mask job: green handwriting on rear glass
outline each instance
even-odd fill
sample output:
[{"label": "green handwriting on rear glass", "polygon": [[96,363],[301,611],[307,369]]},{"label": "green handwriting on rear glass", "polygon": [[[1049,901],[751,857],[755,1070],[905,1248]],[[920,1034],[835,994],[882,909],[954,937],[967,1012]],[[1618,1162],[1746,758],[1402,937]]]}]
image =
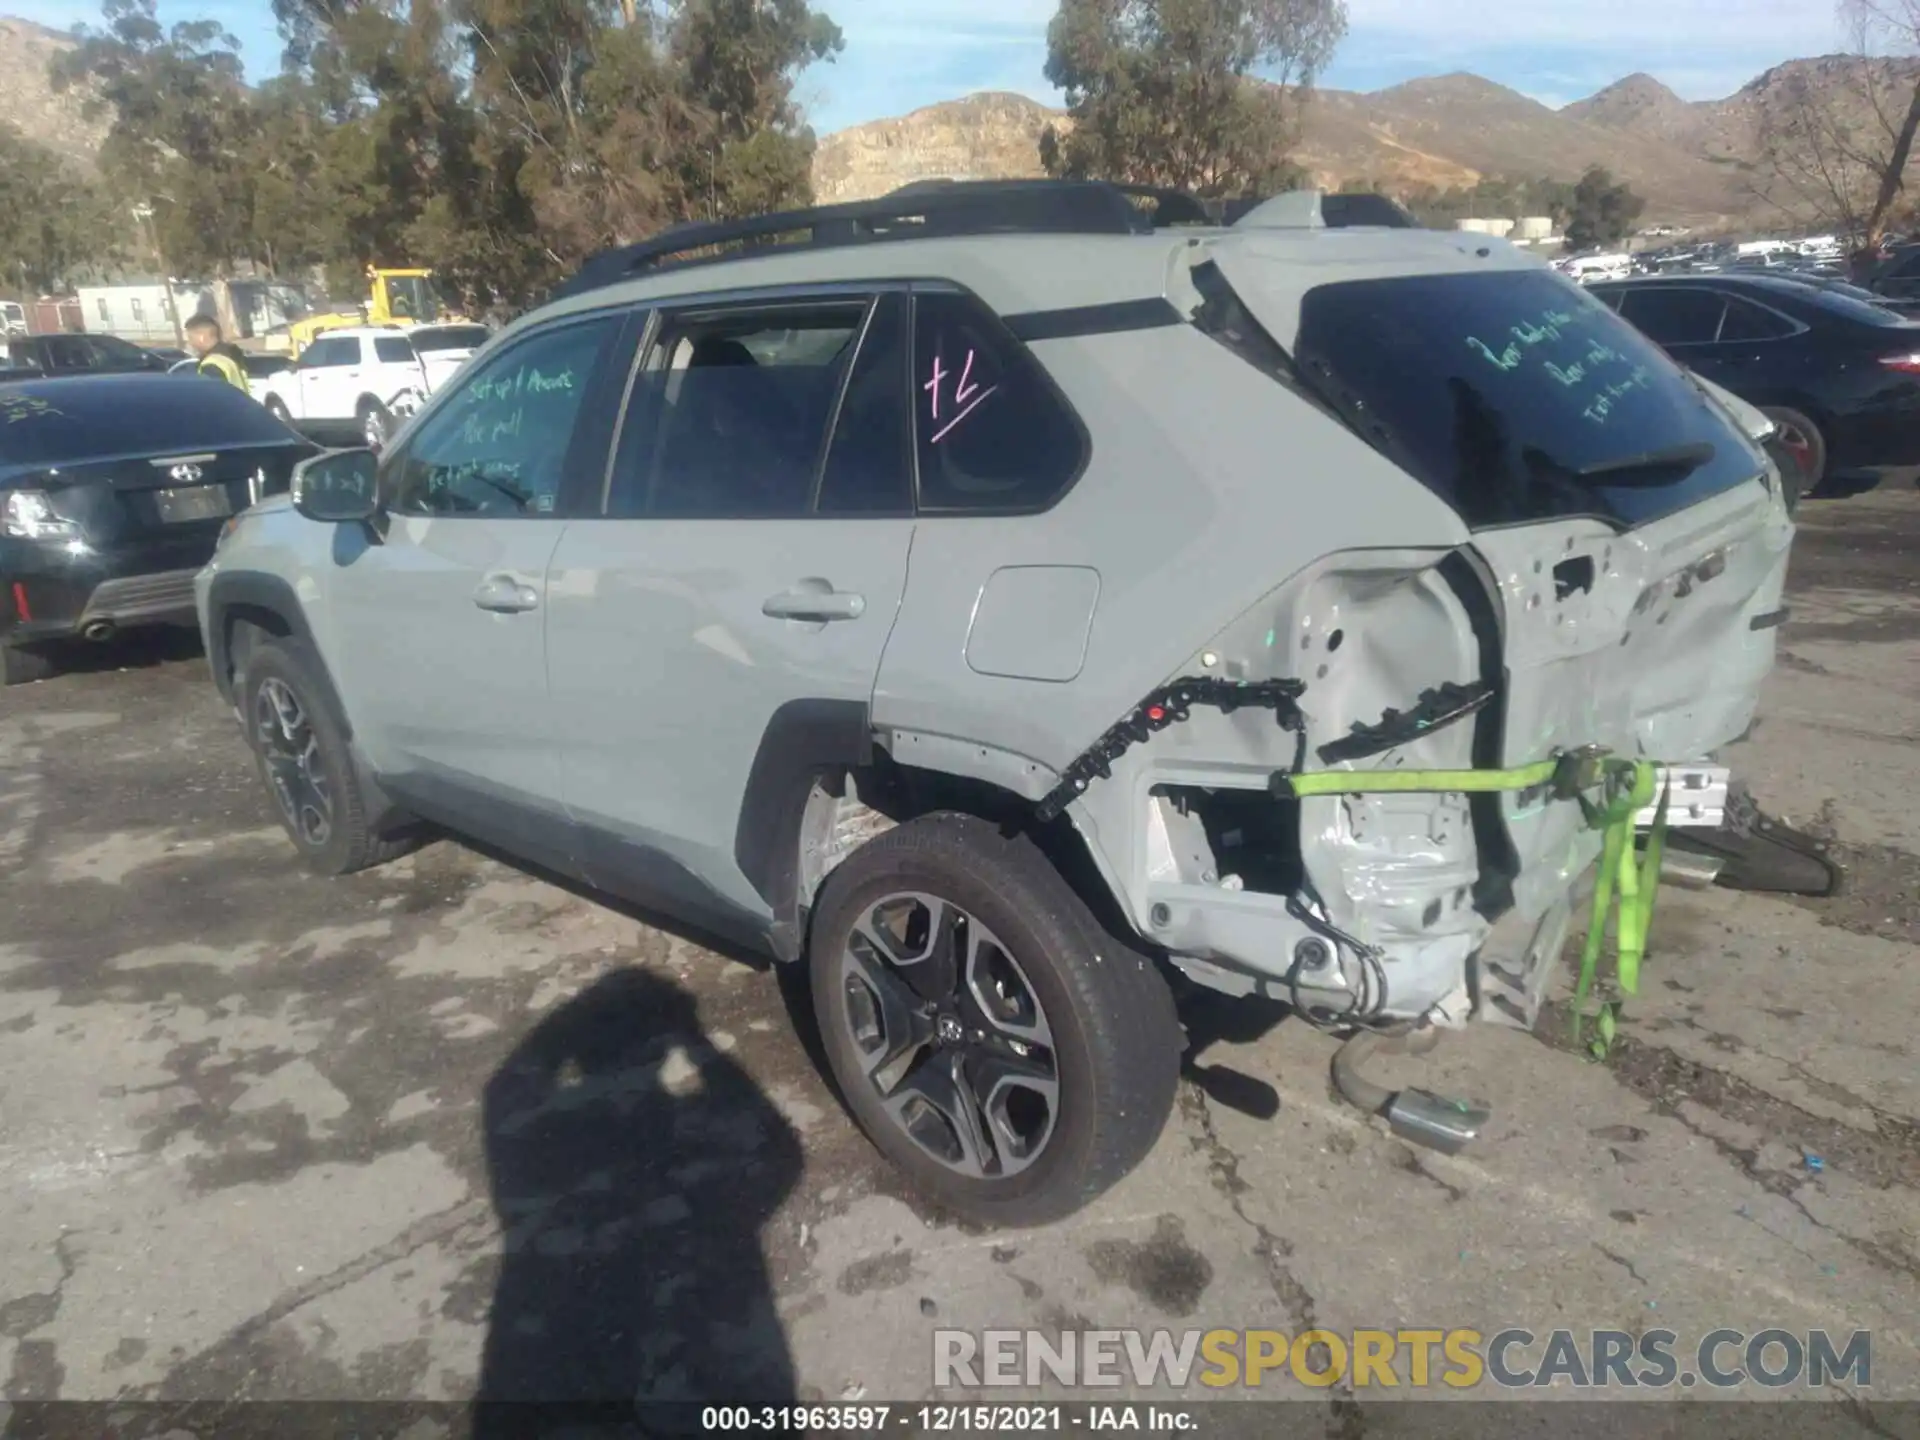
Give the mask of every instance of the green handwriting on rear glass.
[{"label": "green handwriting on rear glass", "polygon": [[1550,307],[1532,320],[1524,319],[1508,328],[1507,337],[1500,337],[1501,348],[1496,350],[1493,345],[1475,336],[1466,337],[1466,344],[1495,366],[1503,370],[1517,369],[1525,361],[1527,351],[1544,343],[1557,343],[1563,338],[1564,328],[1573,325],[1575,318],[1573,314]]},{"label": "green handwriting on rear glass", "polygon": [[1651,373],[1645,365],[1635,367],[1624,379],[1607,382],[1600,393],[1582,413],[1585,419],[1597,424],[1604,424],[1615,404],[1621,397],[1646,387],[1651,379]]}]

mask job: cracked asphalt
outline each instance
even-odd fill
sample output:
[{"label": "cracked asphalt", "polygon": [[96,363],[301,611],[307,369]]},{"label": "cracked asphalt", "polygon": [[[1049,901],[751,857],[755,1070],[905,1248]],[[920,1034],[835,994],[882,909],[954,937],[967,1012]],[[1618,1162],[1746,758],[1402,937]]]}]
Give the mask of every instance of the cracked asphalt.
[{"label": "cracked asphalt", "polygon": [[[189,644],[151,644],[0,698],[0,1358],[6,1398],[462,1400],[472,1397],[929,1397],[935,1327],[1645,1328],[1874,1331],[1873,1402],[1920,1395],[1920,631],[1920,493],[1909,487],[1806,507],[1781,663],[1737,764],[1767,808],[1825,831],[1850,870],[1849,892],[1828,901],[1675,890],[1663,896],[1645,982],[1610,1064],[1588,1063],[1547,1022],[1536,1036],[1479,1027],[1389,1076],[1495,1101],[1491,1132],[1459,1158],[1416,1151],[1329,1097],[1330,1040],[1267,1009],[1188,1003],[1197,1049],[1166,1135],[1137,1174],[1073,1221],[1033,1233],[984,1234],[931,1213],[906,1194],[844,1117],[795,1031],[781,979],[449,841],[345,882],[306,876],[275,829],[239,736]],[[1362,1434],[1373,1392],[1310,1391],[1287,1379],[1270,1391],[1328,1408],[1328,1433]]]}]

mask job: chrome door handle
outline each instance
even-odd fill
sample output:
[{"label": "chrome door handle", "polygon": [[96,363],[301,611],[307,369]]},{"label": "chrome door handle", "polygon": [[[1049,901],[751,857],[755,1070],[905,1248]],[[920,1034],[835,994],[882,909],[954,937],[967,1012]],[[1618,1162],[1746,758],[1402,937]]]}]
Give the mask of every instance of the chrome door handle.
[{"label": "chrome door handle", "polygon": [[865,607],[864,596],[855,593],[830,590],[795,589],[769,597],[763,604],[761,612],[768,617],[792,620],[818,622],[856,619],[863,615]]},{"label": "chrome door handle", "polygon": [[477,608],[496,613],[521,613],[535,609],[539,602],[538,592],[532,587],[518,583],[508,575],[488,576],[475,590],[473,598]]}]

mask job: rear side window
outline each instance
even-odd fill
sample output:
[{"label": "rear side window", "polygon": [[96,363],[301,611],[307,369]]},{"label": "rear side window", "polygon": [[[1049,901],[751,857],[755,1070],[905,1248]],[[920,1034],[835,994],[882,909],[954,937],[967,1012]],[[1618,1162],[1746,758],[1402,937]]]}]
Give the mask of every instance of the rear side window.
[{"label": "rear side window", "polygon": [[1728,296],[1718,338],[1721,342],[1769,340],[1783,338],[1794,333],[1797,327],[1784,316],[1735,296]]},{"label": "rear side window", "polygon": [[415,331],[408,338],[419,353],[451,349],[477,349],[487,341],[491,332],[482,326],[426,327]]},{"label": "rear side window", "polygon": [[378,361],[382,363],[412,363],[416,358],[414,350],[409,341],[403,337],[378,336],[374,340],[375,353]]},{"label": "rear side window", "polygon": [[333,337],[316,339],[307,347],[299,363],[305,368],[326,368],[354,363],[358,357],[358,341],[348,338]]},{"label": "rear side window", "polygon": [[794,518],[810,513],[826,444],[871,303],[863,300],[802,302],[684,313],[666,316],[636,378],[622,431],[608,509],[615,516],[667,518]]},{"label": "rear side window", "polygon": [[1712,343],[1718,336],[1727,301],[1712,290],[1659,286],[1627,290],[1618,312],[1647,337],[1662,345]]},{"label": "rear side window", "polygon": [[1627,528],[1659,518],[1755,478],[1764,462],[1751,443],[1667,357],[1599,301],[1548,271],[1505,271],[1342,282],[1313,288],[1303,296],[1295,357],[1305,380],[1368,439],[1479,529],[1591,514]]},{"label": "rear side window", "polygon": [[920,507],[923,512],[1028,512],[1051,506],[1077,478],[1088,458],[1085,433],[1042,367],[981,302],[963,294],[925,293],[915,298],[913,376]]}]

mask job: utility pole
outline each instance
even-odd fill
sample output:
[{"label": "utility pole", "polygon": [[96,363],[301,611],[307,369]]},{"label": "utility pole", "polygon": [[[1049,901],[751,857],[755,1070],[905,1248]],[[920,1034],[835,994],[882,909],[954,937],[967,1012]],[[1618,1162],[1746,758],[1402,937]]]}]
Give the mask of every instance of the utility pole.
[{"label": "utility pole", "polygon": [[133,213],[140,225],[153,253],[163,290],[165,308],[173,330],[176,346],[185,347],[184,330],[174,295],[173,278],[168,270],[158,237],[157,226],[152,223],[154,211],[151,203],[141,202],[133,205]]}]

